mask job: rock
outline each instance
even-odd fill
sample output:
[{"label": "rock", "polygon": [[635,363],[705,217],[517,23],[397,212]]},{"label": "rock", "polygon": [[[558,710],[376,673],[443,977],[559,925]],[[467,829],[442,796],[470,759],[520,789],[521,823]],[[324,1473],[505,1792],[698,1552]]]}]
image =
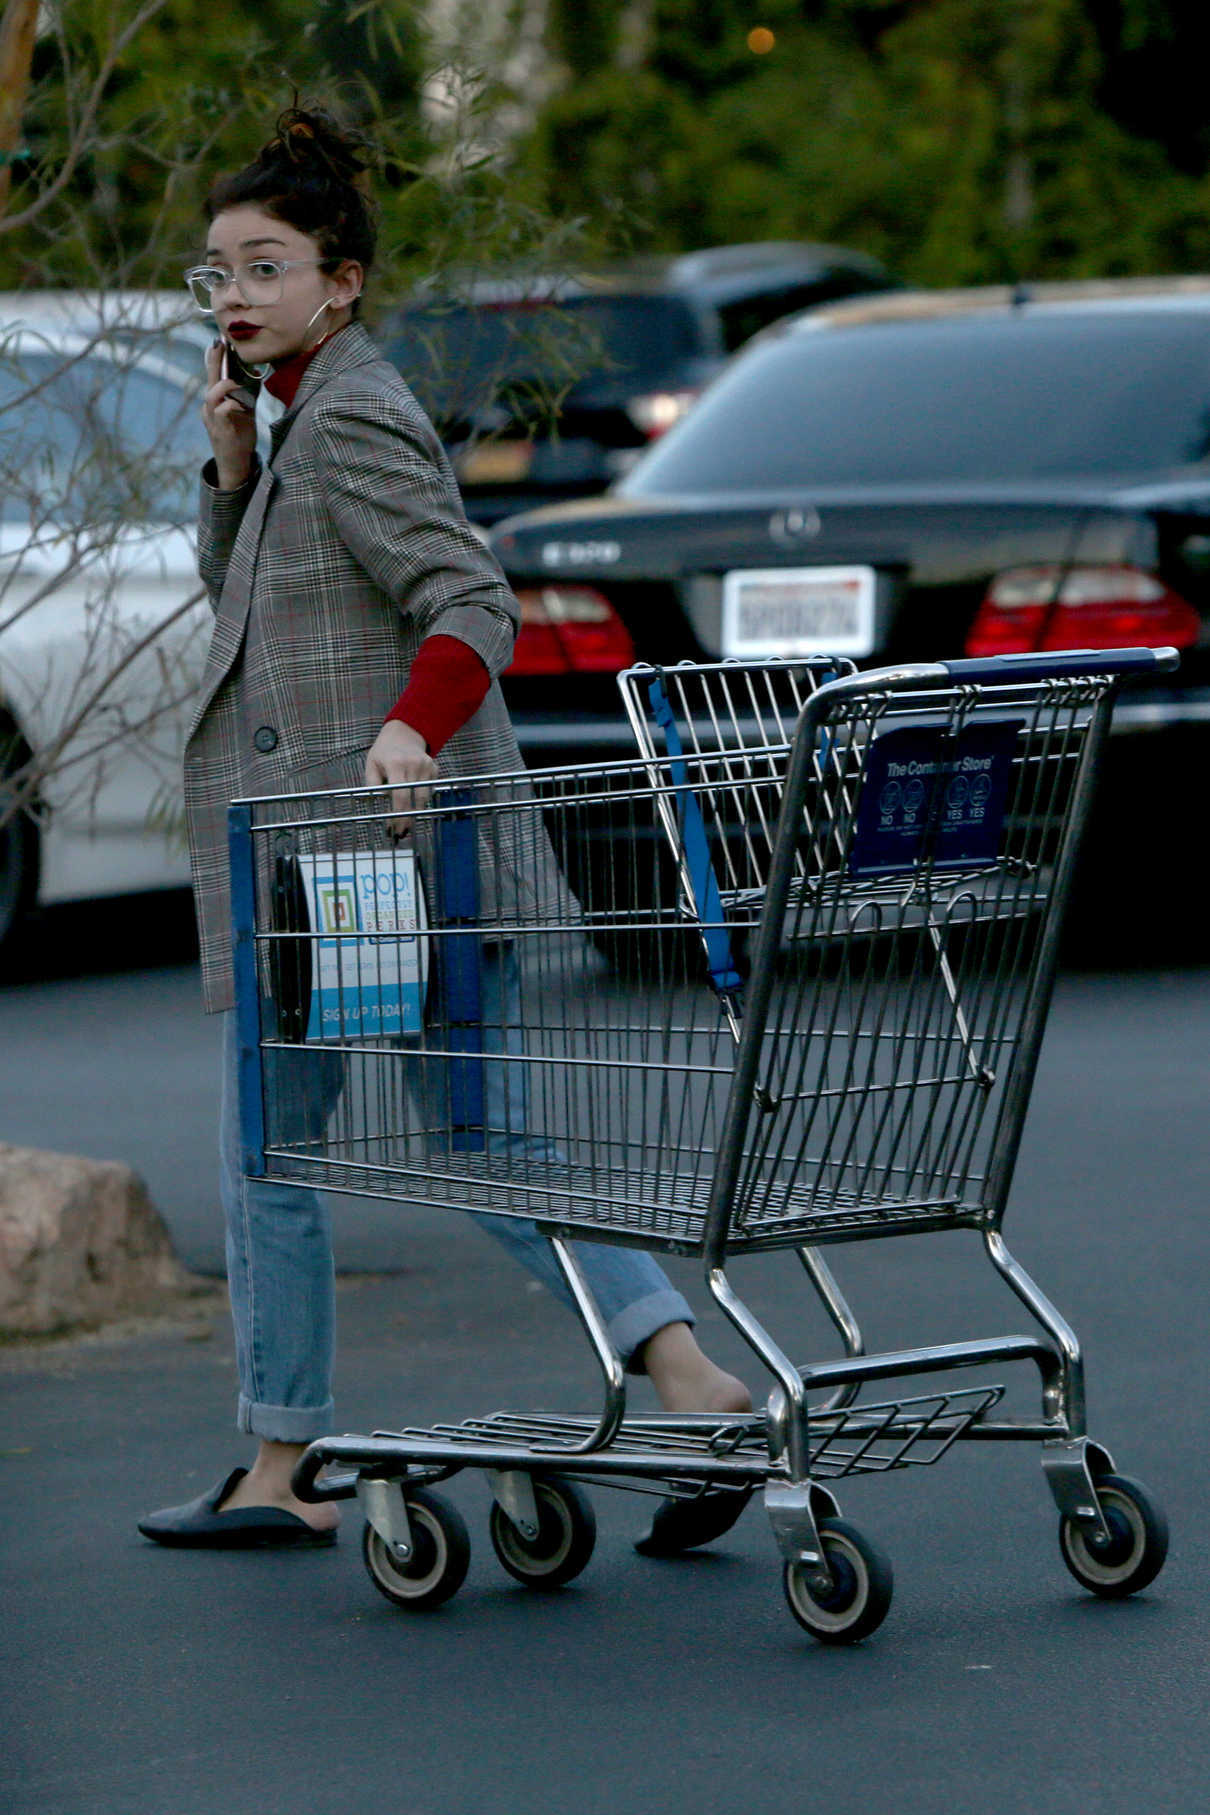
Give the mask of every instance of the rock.
[{"label": "rock", "polygon": [[0,1142],[0,1332],[11,1335],[32,1335],[159,1311],[191,1288],[191,1278],[175,1257],[168,1231],[138,1175],[123,1164],[22,1148]]}]

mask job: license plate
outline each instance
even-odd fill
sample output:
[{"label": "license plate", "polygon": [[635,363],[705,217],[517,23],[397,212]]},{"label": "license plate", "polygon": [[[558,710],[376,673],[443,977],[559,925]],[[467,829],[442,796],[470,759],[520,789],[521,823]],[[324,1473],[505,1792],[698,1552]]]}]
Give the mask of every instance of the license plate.
[{"label": "license plate", "polygon": [[533,445],[531,441],[484,441],[463,455],[457,461],[458,478],[469,484],[504,484],[517,482],[528,476],[533,456]]},{"label": "license plate", "polygon": [[733,571],[723,576],[722,654],[728,657],[796,656],[820,653],[854,656],[868,655],[874,647],[875,571],[868,566]]}]

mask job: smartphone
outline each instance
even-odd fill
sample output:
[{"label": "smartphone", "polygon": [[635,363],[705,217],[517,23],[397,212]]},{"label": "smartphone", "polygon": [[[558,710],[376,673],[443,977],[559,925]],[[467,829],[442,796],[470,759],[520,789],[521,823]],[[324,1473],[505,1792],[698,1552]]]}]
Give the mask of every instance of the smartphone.
[{"label": "smartphone", "polygon": [[224,339],[223,346],[223,376],[236,381],[239,387],[232,395],[239,404],[250,412],[255,411],[260,381],[243,363],[234,347]]}]

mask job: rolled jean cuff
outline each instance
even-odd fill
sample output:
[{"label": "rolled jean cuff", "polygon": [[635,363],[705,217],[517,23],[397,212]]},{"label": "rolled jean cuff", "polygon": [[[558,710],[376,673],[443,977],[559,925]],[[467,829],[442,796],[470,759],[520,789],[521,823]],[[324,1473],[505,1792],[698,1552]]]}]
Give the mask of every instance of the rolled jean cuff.
[{"label": "rolled jean cuff", "polygon": [[642,1347],[659,1330],[673,1323],[684,1323],[692,1327],[696,1320],[690,1305],[680,1292],[670,1286],[654,1292],[628,1305],[611,1319],[608,1326],[610,1337],[628,1372],[635,1374],[647,1373],[641,1354]]},{"label": "rolled jean cuff", "polygon": [[330,1397],[324,1405],[314,1407],[285,1407],[261,1404],[250,1400],[241,1393],[238,1400],[237,1427],[241,1432],[269,1441],[306,1444],[333,1431],[334,1403]]}]

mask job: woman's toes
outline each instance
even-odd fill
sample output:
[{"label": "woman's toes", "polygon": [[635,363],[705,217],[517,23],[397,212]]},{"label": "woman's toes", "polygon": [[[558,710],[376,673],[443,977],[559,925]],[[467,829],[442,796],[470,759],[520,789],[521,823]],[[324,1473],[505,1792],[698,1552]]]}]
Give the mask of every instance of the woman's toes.
[{"label": "woman's toes", "polygon": [[736,1377],[718,1370],[718,1377],[708,1394],[708,1401],[703,1409],[708,1411],[724,1413],[740,1413],[752,1410],[751,1396],[745,1384]]}]

